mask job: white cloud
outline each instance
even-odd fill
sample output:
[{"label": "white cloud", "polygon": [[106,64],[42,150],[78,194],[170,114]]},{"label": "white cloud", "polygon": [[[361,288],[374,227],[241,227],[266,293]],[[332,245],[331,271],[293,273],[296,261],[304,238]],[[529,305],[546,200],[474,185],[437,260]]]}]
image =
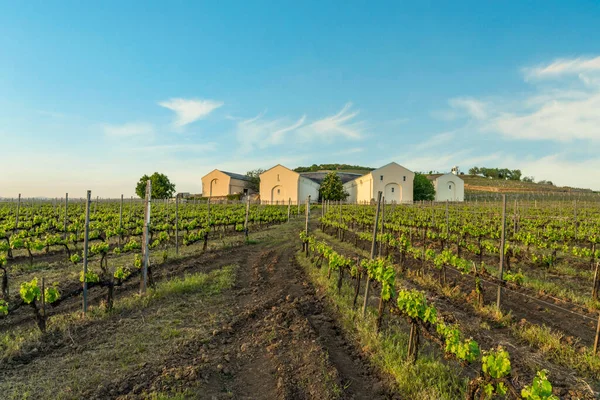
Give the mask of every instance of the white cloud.
[{"label": "white cloud", "polygon": [[468,116],[472,117],[479,120],[485,119],[487,116],[486,107],[485,103],[473,98],[464,98],[463,97],[459,98],[449,99],[449,105],[453,108],[462,111],[466,112]]},{"label": "white cloud", "polygon": [[113,137],[126,137],[146,135],[151,135],[154,133],[154,129],[153,125],[146,123],[137,122],[135,123],[128,123],[121,125],[110,125],[106,124],[103,126],[104,130],[106,136]]},{"label": "white cloud", "polygon": [[[450,172],[451,168],[456,165],[461,166],[465,166],[479,165],[483,163],[489,163],[503,159],[502,154],[498,152],[487,154],[478,154],[472,149],[465,149],[467,150],[444,152],[429,152],[422,156],[415,156],[411,154],[402,154],[396,157],[396,160],[401,160],[400,164],[413,171],[422,171],[426,172],[431,171]],[[377,165],[382,165],[392,160],[381,160]]]},{"label": "white cloud", "polygon": [[577,139],[587,139],[600,142],[600,93],[590,94],[584,99],[568,100],[550,99],[540,105],[534,111],[526,113],[520,113],[508,111],[502,112],[482,127],[484,131],[498,132],[505,136],[517,139],[548,140],[567,142]]},{"label": "white cloud", "polygon": [[176,113],[176,117],[173,123],[176,127],[181,127],[191,123],[197,120],[202,119],[209,115],[212,112],[225,104],[221,101],[209,100],[174,98],[173,98],[159,103],[160,106],[170,109]]},{"label": "white cloud", "polygon": [[355,148],[351,148],[343,150],[340,151],[332,154],[332,155],[337,156],[346,155],[350,155],[360,153],[364,151],[366,149],[361,147],[357,147]]},{"label": "white cloud", "polygon": [[307,122],[308,118],[305,114],[295,121],[287,117],[271,119],[265,117],[266,110],[251,119],[240,120],[236,117],[229,116],[229,119],[236,121],[236,136],[241,146],[242,153],[246,153],[255,148],[265,148],[290,143],[303,143],[317,140],[321,142],[332,142],[337,138],[343,138],[357,140],[363,138],[363,121],[352,122],[354,118],[358,115],[358,111],[349,111],[352,103],[347,103],[339,113],[311,122]]},{"label": "white cloud", "polygon": [[413,146],[415,150],[419,151],[428,150],[439,146],[444,145],[452,141],[455,136],[455,132],[451,131],[434,135],[434,136],[428,139]]},{"label": "white cloud", "polygon": [[139,147],[132,150],[137,151],[141,150],[144,151],[149,151],[162,153],[167,152],[209,152],[216,151],[217,147],[217,143],[213,142],[207,142],[209,143],[195,144],[176,144],[158,145],[154,145]]},{"label": "white cloud", "polygon": [[249,152],[254,148],[265,148],[277,145],[283,144],[288,134],[296,130],[304,124],[307,116],[302,116],[297,121],[292,122],[285,118],[275,119],[266,119],[263,112],[255,117],[248,119],[239,121],[236,126],[236,136],[242,147],[241,149],[243,153]]},{"label": "white cloud", "polygon": [[523,71],[527,79],[536,79],[555,78],[561,75],[569,75],[590,73],[596,73],[600,72],[600,56],[589,58],[558,59],[549,64],[536,66],[537,67],[524,68]]},{"label": "white cloud", "polygon": [[575,161],[567,159],[563,154],[551,154],[522,164],[520,168],[525,176],[534,176],[536,181],[543,180],[551,180],[555,185],[562,186],[567,186],[579,188],[591,188],[596,190],[600,190],[600,176],[590,172],[600,170],[600,159],[596,158]]},{"label": "white cloud", "polygon": [[363,127],[364,123],[361,121],[353,122],[354,118],[359,114],[359,111],[349,111],[353,103],[347,103],[340,112],[332,116],[329,116],[311,123],[299,132],[301,136],[304,140],[311,140],[316,138],[330,140],[337,136],[354,140],[363,138]]},{"label": "white cloud", "polygon": [[[600,61],[600,57],[590,58],[561,59],[546,65],[525,69],[527,78],[546,79],[543,86],[533,85],[528,93],[507,97],[482,100],[468,97],[460,97],[449,100],[450,109],[445,112],[455,117],[462,111],[469,120],[470,127],[474,130],[485,133],[496,133],[510,139],[555,141],[564,143],[576,140],[587,140],[600,144],[600,83]],[[579,78],[575,81],[566,81],[570,75]]]}]

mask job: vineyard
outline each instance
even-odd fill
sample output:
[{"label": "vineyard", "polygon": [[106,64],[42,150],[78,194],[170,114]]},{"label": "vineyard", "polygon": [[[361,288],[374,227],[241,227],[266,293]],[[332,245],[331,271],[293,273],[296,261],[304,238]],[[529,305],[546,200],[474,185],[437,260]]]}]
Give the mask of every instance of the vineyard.
[{"label": "vineyard", "polygon": [[[339,290],[345,277],[353,288],[353,307],[357,307],[357,301],[363,284],[364,299],[363,316],[367,311],[369,282],[376,286],[378,303],[373,305],[376,316],[375,330],[383,329],[385,310],[406,320],[410,327],[405,357],[413,364],[417,361],[421,336],[439,346],[441,353],[466,367],[479,369],[467,383],[466,399],[507,395],[512,398],[552,398],[552,364],[559,370],[573,370],[576,375],[589,378],[590,384],[575,380],[560,383],[562,390],[555,385],[555,392],[566,398],[596,398],[591,385],[597,384],[600,371],[597,352],[598,340],[598,266],[599,214],[596,203],[558,202],[519,202],[515,201],[509,209],[501,202],[485,202],[460,205],[438,204],[372,207],[332,205],[324,210],[320,219],[320,229],[314,236],[301,231],[304,250],[318,268],[325,261],[328,266],[328,277],[337,270]],[[525,345],[541,353],[544,359],[537,367],[510,356],[513,348],[519,350],[518,345]],[[473,326],[473,315],[479,316],[480,326]]]},{"label": "vineyard", "polygon": [[[12,398],[52,397],[57,385],[66,391],[59,398],[195,398],[245,398],[457,398],[594,399],[600,388],[600,357],[598,353],[600,267],[600,210],[594,201],[509,199],[505,201],[480,201],[461,204],[355,205],[326,203],[320,206],[268,206],[248,203],[210,204],[205,202],[118,200],[7,201],[0,203],[0,265],[2,276],[0,319],[0,389]],[[73,371],[64,375],[48,374],[48,361]],[[73,366],[74,357],[87,376],[79,376]]]}]

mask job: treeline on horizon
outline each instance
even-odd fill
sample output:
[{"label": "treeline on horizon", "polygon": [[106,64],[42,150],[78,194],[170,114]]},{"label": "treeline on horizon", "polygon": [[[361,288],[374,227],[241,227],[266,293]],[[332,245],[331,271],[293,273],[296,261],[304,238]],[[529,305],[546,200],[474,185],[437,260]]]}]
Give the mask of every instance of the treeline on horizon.
[{"label": "treeline on horizon", "polygon": [[[518,181],[534,183],[534,177],[529,177],[527,176],[523,177],[520,169],[516,169],[512,170],[507,168],[497,168],[477,167],[473,167],[469,169],[469,175],[479,175],[488,178],[496,179]],[[553,185],[552,181],[541,180],[543,181],[536,182],[540,184]]]},{"label": "treeline on horizon", "polygon": [[356,165],[342,164],[333,163],[335,164],[314,164],[308,167],[301,166],[294,169],[295,172],[314,172],[326,170],[339,171],[355,170],[366,171],[373,171],[375,168],[360,166]]}]

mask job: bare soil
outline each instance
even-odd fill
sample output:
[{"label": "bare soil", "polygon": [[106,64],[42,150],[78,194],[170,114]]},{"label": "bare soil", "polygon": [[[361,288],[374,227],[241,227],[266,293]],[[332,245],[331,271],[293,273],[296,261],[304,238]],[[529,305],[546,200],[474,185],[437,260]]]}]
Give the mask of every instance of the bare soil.
[{"label": "bare soil", "polygon": [[[44,398],[51,392],[55,398],[122,399],[172,398],[223,399],[375,399],[396,398],[385,377],[381,377],[362,356],[358,345],[345,339],[333,312],[326,307],[293,257],[297,249],[299,222],[268,228],[258,243],[209,252],[182,260],[173,261],[153,271],[157,282],[191,273],[215,271],[225,266],[237,265],[235,285],[212,298],[201,298],[194,294],[185,294],[141,310],[116,312],[98,321],[83,321],[65,334],[45,334],[35,348],[25,346],[21,355],[0,363],[0,391],[3,398]],[[31,311],[25,307],[0,324],[2,331],[31,325]],[[53,310],[55,314],[78,310],[81,298],[72,297]],[[138,280],[133,280],[118,289],[117,298],[133,296],[138,288]],[[104,289],[91,290],[91,304],[98,304],[104,295]],[[171,325],[185,328],[183,336],[169,335]],[[131,346],[115,352],[123,342]],[[145,340],[154,347],[145,349]]]}]

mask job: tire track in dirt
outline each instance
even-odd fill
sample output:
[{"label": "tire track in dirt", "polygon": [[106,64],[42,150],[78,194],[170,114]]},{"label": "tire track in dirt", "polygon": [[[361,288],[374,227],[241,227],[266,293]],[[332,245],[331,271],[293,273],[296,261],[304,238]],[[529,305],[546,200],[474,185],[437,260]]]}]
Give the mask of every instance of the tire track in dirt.
[{"label": "tire track in dirt", "polygon": [[[287,242],[279,245],[249,246],[252,250],[240,265],[236,285],[229,295],[231,306],[228,314],[209,338],[189,342],[169,359],[161,371],[156,371],[142,383],[133,375],[126,387],[136,387],[135,391],[121,391],[123,398],[142,398],[144,390],[172,390],[192,387],[198,398],[215,399],[229,398],[244,399],[386,399],[384,385],[373,373],[371,367],[361,358],[357,349],[343,338],[341,331],[316,296],[315,289],[307,282],[302,269],[295,261],[294,243]],[[187,373],[188,378],[174,384],[173,377],[184,375],[181,371],[193,371]]]}]

